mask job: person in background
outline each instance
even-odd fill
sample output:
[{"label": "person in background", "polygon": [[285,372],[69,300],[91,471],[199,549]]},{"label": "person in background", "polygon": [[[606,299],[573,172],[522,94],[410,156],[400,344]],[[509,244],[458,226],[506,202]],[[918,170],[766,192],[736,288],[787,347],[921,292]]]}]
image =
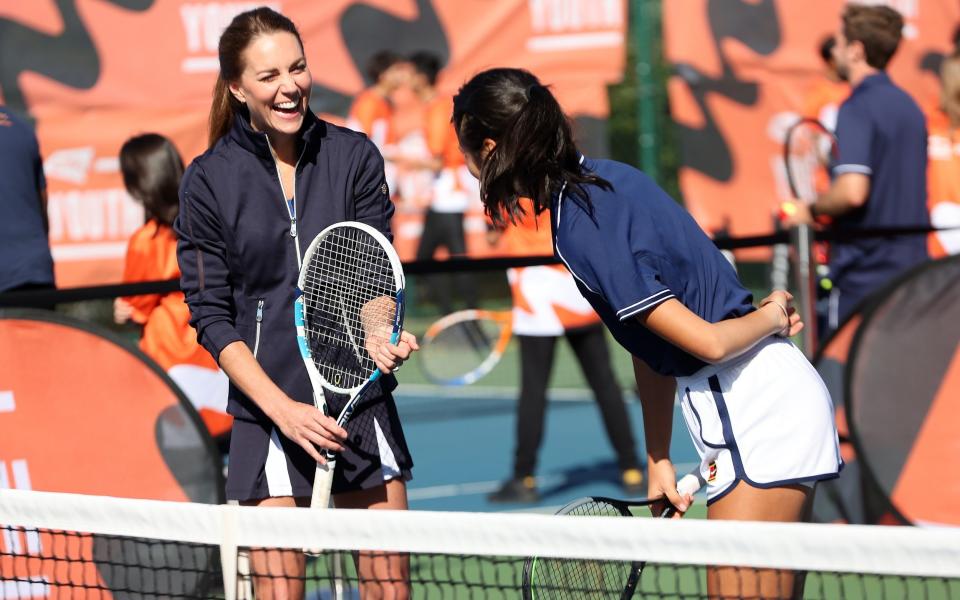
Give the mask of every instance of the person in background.
[{"label": "person in background", "polygon": [[389,50],[381,50],[372,56],[366,66],[366,73],[370,86],[355,97],[348,114],[346,126],[366,134],[382,152],[394,141],[389,127],[393,111],[391,96],[399,87],[406,84],[411,74],[410,63],[399,55]]},{"label": "person in background", "polygon": [[[566,337],[599,406],[608,437],[616,453],[623,491],[630,496],[639,496],[644,492],[631,424],[620,386],[612,369],[604,331],[600,318],[579,293],[572,277],[561,264],[509,269],[507,273],[513,299],[512,328],[520,347],[520,364],[521,378],[517,412],[513,475],[487,498],[493,503],[531,503],[540,499],[534,475],[545,424],[548,386],[554,361],[556,345],[560,337]],[[551,255],[553,251],[548,213],[535,216],[531,202],[526,200],[523,217],[500,230],[492,229],[488,238],[511,256],[534,255]]]},{"label": "person in background", "polygon": [[[503,67],[481,72],[462,86],[454,99],[453,121],[471,173],[477,176],[486,213],[497,227],[524,217],[526,197],[532,204],[534,215],[549,214],[554,252],[572,274],[578,287],[618,342],[631,353],[641,402],[646,436],[648,496],[667,500],[682,513],[688,510],[692,497],[677,491],[677,475],[670,453],[675,406],[679,405],[700,461],[696,471],[706,483],[709,519],[797,522],[804,519],[818,481],[835,478],[842,466],[830,397],[816,370],[788,338],[803,328],[786,292],[776,290],[755,306],[735,271],[691,216],[645,174],[625,164],[582,156],[573,140],[570,123],[553,94],[531,72]],[[727,567],[707,569],[708,597],[793,597],[801,578],[771,571]]]},{"label": "person in background", "polygon": [[[452,98],[437,91],[436,84],[441,65],[438,57],[430,52],[418,52],[409,57],[414,71],[411,86],[424,105],[424,132],[429,155],[417,167],[433,172],[433,182],[429,203],[424,218],[423,229],[416,254],[417,261],[432,260],[439,249],[445,249],[450,257],[463,256],[467,253],[464,220],[471,198],[463,179],[469,175],[451,123]],[[449,313],[453,308],[453,296],[451,282],[445,278],[430,285],[442,313]],[[476,305],[476,290],[472,278],[467,275],[456,275],[452,280],[468,308]]]},{"label": "person in background", "polygon": [[46,184],[37,138],[32,128],[24,120],[0,105],[0,155],[3,159],[0,169],[0,207],[4,216],[0,220],[0,236],[3,240],[3,259],[0,263],[0,293],[54,288],[53,262],[48,239],[47,197]]},{"label": "person in background", "polygon": [[[929,131],[928,146],[928,208],[932,226],[940,228],[960,228],[960,131],[960,52],[959,47],[941,63],[941,93],[939,105],[930,109],[927,114],[927,126]],[[928,237],[928,252],[933,259],[960,253],[960,229],[949,231],[932,232]]]},{"label": "person in background", "polygon": [[[266,6],[238,14],[221,34],[218,49],[220,68],[211,104],[209,148],[186,169],[180,191],[180,212],[175,223],[182,284],[198,339],[231,379],[227,411],[234,416],[226,489],[227,499],[252,507],[309,507],[317,463],[324,464],[323,450],[338,452],[331,497],[338,508],[406,510],[406,481],[410,479],[413,464],[391,392],[398,386],[393,371],[418,348],[416,338],[404,330],[395,344],[385,342],[370,353],[383,375],[373,383],[345,429],[314,405],[312,388],[298,348],[292,309],[301,262],[311,240],[327,226],[347,220],[365,223],[390,239],[393,208],[379,150],[365,135],[322,121],[308,108],[313,81],[300,34],[291,20]],[[256,598],[302,598],[304,594],[305,555],[300,549],[250,551]],[[408,598],[409,563],[405,556],[365,551],[356,555],[361,597]],[[330,413],[337,416],[348,398],[342,395],[326,395]]]},{"label": "person in background", "polygon": [[[117,298],[114,302],[114,321],[119,324],[133,322],[143,328],[139,346],[152,359],[175,381],[195,406],[213,438],[225,449],[233,419],[226,412],[227,379],[208,352],[198,344],[195,330],[189,325],[190,313],[180,290],[163,294],[146,294]],[[132,236],[128,243],[122,281],[126,283],[174,279],[181,277],[176,254],[177,237],[172,225],[179,211],[178,191],[184,169],[182,160],[174,145],[166,138],[158,134],[148,133],[129,138],[120,149],[119,162],[125,188],[130,196],[144,207],[145,223]]]},{"label": "person in background", "polygon": [[[812,203],[794,201],[792,214],[784,219],[785,225],[813,224],[818,214],[833,218],[830,228],[840,233],[892,227],[928,227],[929,217],[926,206],[927,134],[924,115],[912,98],[892,81],[885,71],[900,42],[903,24],[902,16],[890,7],[849,4],[844,9],[833,52],[838,72],[852,87],[851,95],[840,107],[836,132],[839,154],[831,170],[833,179],[829,189]],[[836,329],[862,300],[901,273],[928,259],[926,241],[923,235],[902,235],[893,237],[838,239],[831,242],[829,273],[832,287],[826,308],[819,316],[818,334],[822,337]]]},{"label": "person in background", "polygon": [[850,94],[850,86],[838,73],[833,51],[836,41],[832,34],[823,39],[819,47],[819,55],[823,63],[823,71],[806,95],[801,112],[801,117],[815,119],[831,131],[835,129],[839,108],[842,103]]}]

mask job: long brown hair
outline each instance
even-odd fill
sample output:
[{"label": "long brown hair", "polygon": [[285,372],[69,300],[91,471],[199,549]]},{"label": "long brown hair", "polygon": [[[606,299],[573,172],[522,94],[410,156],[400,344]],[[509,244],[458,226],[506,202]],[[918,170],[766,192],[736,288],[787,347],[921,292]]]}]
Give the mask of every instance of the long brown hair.
[{"label": "long brown hair", "polygon": [[509,221],[515,222],[524,212],[519,199],[525,197],[532,199],[535,214],[539,214],[550,206],[551,196],[566,185],[567,192],[590,202],[583,185],[595,185],[610,190],[609,182],[583,169],[568,120],[551,91],[528,71],[510,68],[498,68],[481,72],[460,88],[454,99],[453,121],[461,147],[475,157],[479,157],[485,138],[497,143],[480,165],[480,192],[487,214],[498,227]]},{"label": "long brown hair", "polygon": [[261,7],[236,15],[219,39],[218,51],[220,71],[215,85],[209,119],[209,146],[211,147],[230,130],[236,114],[246,114],[246,107],[232,95],[229,89],[229,83],[239,80],[244,68],[242,57],[243,53],[253,40],[260,35],[278,32],[288,32],[296,37],[302,49],[303,45],[302,39],[294,23],[287,17],[267,7]]},{"label": "long brown hair", "polygon": [[180,154],[170,140],[159,134],[149,133],[130,138],[122,146],[119,155],[120,167],[125,188],[130,195],[144,206],[146,220],[155,219],[161,224],[171,227],[178,213],[178,190],[184,167]]}]

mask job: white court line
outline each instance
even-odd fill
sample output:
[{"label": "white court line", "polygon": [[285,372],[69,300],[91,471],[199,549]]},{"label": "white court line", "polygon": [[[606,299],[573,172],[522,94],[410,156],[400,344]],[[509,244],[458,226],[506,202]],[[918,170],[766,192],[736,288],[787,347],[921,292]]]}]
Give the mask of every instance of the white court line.
[{"label": "white court line", "polygon": [[[472,482],[449,484],[408,489],[407,494],[409,500],[413,501],[430,500],[491,493],[500,487],[502,481],[481,481],[479,482]],[[542,489],[562,486],[571,483],[569,477],[564,475],[544,475],[536,478],[537,486]],[[698,463],[690,462],[675,464],[678,473],[686,473],[696,467]],[[537,507],[536,511],[542,511],[543,507]]]},{"label": "white court line", "polygon": [[[427,384],[404,383],[392,394],[401,400],[406,397],[419,396],[425,396],[431,399],[438,398],[446,400],[469,399],[516,399],[518,395],[518,389],[507,386],[442,386]],[[566,401],[593,401],[593,395],[588,389],[580,388],[552,388],[547,392],[549,400]],[[625,401],[634,402],[636,397],[632,388],[623,388]]]}]

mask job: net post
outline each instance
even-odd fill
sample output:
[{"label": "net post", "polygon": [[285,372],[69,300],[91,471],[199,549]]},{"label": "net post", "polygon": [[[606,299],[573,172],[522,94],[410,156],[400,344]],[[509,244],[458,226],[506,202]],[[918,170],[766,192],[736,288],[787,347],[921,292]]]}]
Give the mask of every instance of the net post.
[{"label": "net post", "polygon": [[791,242],[794,250],[796,302],[801,319],[805,326],[801,333],[804,354],[811,360],[815,354],[818,341],[817,337],[816,300],[816,262],[813,252],[813,234],[811,225],[800,225],[790,229]]},{"label": "net post", "polygon": [[225,600],[237,600],[238,584],[238,555],[236,513],[238,507],[232,504],[222,507],[221,516],[220,556]]}]

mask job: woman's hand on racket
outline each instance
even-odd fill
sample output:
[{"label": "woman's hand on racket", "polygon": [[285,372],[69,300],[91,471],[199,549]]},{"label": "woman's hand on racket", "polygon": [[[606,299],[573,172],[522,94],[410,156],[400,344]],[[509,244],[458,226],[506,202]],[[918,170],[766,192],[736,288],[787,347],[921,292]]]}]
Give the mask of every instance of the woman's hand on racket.
[{"label": "woman's hand on racket", "polygon": [[677,491],[677,481],[675,469],[671,461],[667,459],[648,462],[648,498],[663,498],[650,505],[652,514],[658,518],[670,503],[677,511],[671,518],[681,518],[693,502],[693,498],[690,494],[682,495]]},{"label": "woman's hand on racket", "polygon": [[382,373],[390,373],[396,371],[411,355],[415,351],[420,349],[416,336],[406,330],[402,330],[395,345],[388,341],[390,337],[389,332],[384,336],[371,336],[366,349]]},{"label": "woman's hand on racket", "polygon": [[347,439],[347,431],[338,425],[336,419],[326,415],[311,404],[305,404],[289,399],[285,402],[279,403],[277,408],[270,416],[274,423],[286,437],[300,446],[316,461],[321,464],[325,464],[326,460],[318,448],[335,452],[339,452],[343,450],[342,442]]},{"label": "woman's hand on racket", "polygon": [[800,315],[792,305],[793,295],[788,292],[781,290],[775,290],[760,302],[760,308],[767,310],[777,318],[777,322],[780,328],[776,334],[785,337],[790,337],[795,335],[801,331],[804,327],[804,323],[800,320]]}]

